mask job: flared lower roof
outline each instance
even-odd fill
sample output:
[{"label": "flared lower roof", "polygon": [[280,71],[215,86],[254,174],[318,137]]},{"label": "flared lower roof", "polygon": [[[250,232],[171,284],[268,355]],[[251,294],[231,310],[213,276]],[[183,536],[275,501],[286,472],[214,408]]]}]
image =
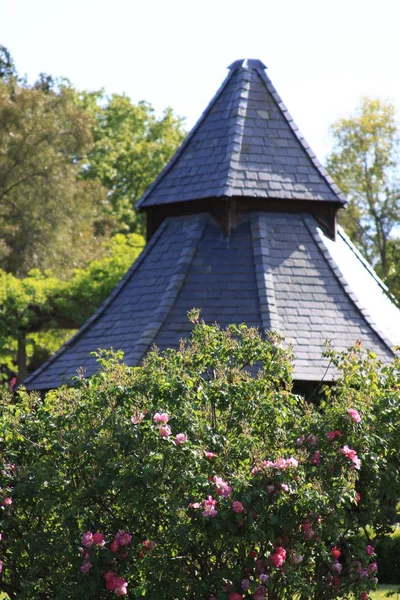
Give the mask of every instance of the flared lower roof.
[{"label": "flared lower roof", "polygon": [[191,327],[186,312],[194,307],[202,309],[202,318],[207,322],[218,322],[222,327],[231,323],[244,323],[264,330],[277,329],[293,347],[295,358],[295,379],[303,381],[329,380],[335,376],[322,355],[327,338],[337,350],[345,349],[359,340],[385,361],[393,356],[392,348],[400,342],[400,312],[387,297],[383,285],[340,230],[334,243],[323,234],[314,218],[305,214],[251,212],[240,216],[229,236],[225,236],[217,222],[207,213],[165,219],[143,252],[100,309],[60,351],[25,381],[27,389],[50,389],[69,382],[81,367],[90,375],[97,369],[97,363],[90,353],[100,348],[123,349],[127,365],[138,365],[146,352],[155,344],[161,349],[178,346],[180,340],[189,334]]}]

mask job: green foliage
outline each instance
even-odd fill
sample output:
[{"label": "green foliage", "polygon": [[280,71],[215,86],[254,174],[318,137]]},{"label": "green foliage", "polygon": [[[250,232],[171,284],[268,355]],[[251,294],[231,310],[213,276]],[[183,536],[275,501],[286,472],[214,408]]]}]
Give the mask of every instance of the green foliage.
[{"label": "green foliage", "polygon": [[[52,391],[43,398],[20,391],[16,398],[4,397],[0,422],[1,474],[0,557],[4,563],[0,588],[14,598],[61,600],[79,598],[99,600],[114,597],[113,585],[130,598],[204,600],[266,597],[270,600],[348,598],[353,592],[358,599],[374,586],[374,557],[359,534],[360,527],[378,534],[388,530],[388,515],[394,516],[390,498],[399,494],[399,360],[384,368],[357,346],[347,354],[330,356],[342,373],[317,409],[292,393],[291,358],[274,335],[264,340],[254,328],[231,326],[225,330],[203,324],[194,310],[190,315],[195,325],[191,338],[177,351],[151,352],[142,367],[128,368],[121,364],[121,353],[99,355],[99,372],[89,380],[78,378],[75,387]],[[362,470],[358,471],[356,461],[340,451],[348,446],[359,455]],[[91,543],[94,531],[104,534],[105,542]],[[362,421],[352,419],[348,409],[358,410]],[[386,486],[375,485],[381,476]]]},{"label": "green foliage", "polygon": [[93,118],[78,105],[76,92],[64,84],[56,91],[29,87],[12,79],[8,81],[0,79],[0,236],[0,259],[3,270],[23,277],[33,268],[45,269],[50,268],[55,272],[82,265],[95,255],[100,241],[95,235],[94,224],[107,200],[105,191],[98,182],[85,182],[78,179],[82,162],[92,145]]},{"label": "green foliage", "polygon": [[396,120],[394,105],[381,100],[364,97],[355,113],[346,118],[339,119],[331,128],[334,147],[327,160],[327,169],[349,200],[349,205],[340,218],[347,232],[371,263],[376,264],[381,275],[385,276],[389,269],[387,245],[394,228],[400,223],[400,185],[398,174],[400,139],[399,130]]},{"label": "green foliage", "polygon": [[376,546],[376,551],[379,563],[379,578],[382,583],[391,584],[400,584],[400,529],[396,529],[394,533],[382,539]]},{"label": "green foliage", "polygon": [[74,270],[69,280],[65,281],[57,278],[49,271],[32,270],[27,277],[20,279],[9,273],[0,270],[0,364],[3,378],[9,379],[11,374],[17,372],[16,357],[18,339],[26,338],[28,365],[29,369],[37,367],[45,360],[80,326],[92,315],[109,294],[140,253],[144,245],[144,239],[139,234],[118,234],[104,244],[104,258],[90,262],[86,268]]},{"label": "green foliage", "polygon": [[113,95],[105,101],[101,94],[85,95],[87,109],[95,116],[96,122],[94,129],[95,145],[89,153],[87,163],[83,172],[84,179],[98,181],[109,191],[109,215],[114,219],[114,231],[144,231],[144,219],[138,217],[135,211],[135,203],[156,177],[180,144],[184,137],[183,120],[173,114],[172,109],[167,108],[161,117],[157,117],[151,104],[143,101],[134,106],[128,97],[123,95]]}]

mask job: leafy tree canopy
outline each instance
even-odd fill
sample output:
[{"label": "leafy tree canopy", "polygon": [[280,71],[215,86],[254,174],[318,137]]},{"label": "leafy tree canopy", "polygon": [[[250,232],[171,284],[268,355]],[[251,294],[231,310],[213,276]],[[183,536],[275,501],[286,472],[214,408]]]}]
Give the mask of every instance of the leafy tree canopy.
[{"label": "leafy tree canopy", "polygon": [[327,169],[349,200],[349,205],[341,216],[341,221],[347,232],[371,263],[375,265],[380,274],[385,277],[390,269],[388,247],[389,241],[400,220],[400,191],[399,168],[400,132],[397,124],[394,105],[385,101],[364,97],[355,113],[334,123],[331,128],[334,147],[327,160]]},{"label": "leafy tree canopy", "polygon": [[151,104],[143,101],[134,106],[128,97],[123,95],[112,95],[109,99],[95,94],[85,96],[86,105],[95,117],[94,135],[95,141],[82,174],[85,180],[98,181],[109,191],[109,210],[115,222],[115,231],[135,231],[144,232],[144,219],[139,217],[135,211],[135,203],[160,172],[184,138],[183,119],[176,117],[171,109],[167,108],[161,117],[157,117]]},{"label": "leafy tree canopy", "polygon": [[[61,331],[58,335],[56,330],[67,330],[69,335],[92,315],[112,290],[137,257],[144,245],[144,239],[137,234],[117,234],[105,244],[103,258],[92,261],[84,268],[74,270],[69,280],[65,281],[54,276],[51,271],[31,270],[25,278],[20,279],[11,274],[0,270],[0,363],[5,379],[20,369],[19,379],[26,377],[26,369],[32,370],[40,365],[65,339],[65,334]],[[17,365],[17,341],[24,346],[18,350],[25,352],[25,344],[28,343],[28,355],[23,360],[23,364]]]}]

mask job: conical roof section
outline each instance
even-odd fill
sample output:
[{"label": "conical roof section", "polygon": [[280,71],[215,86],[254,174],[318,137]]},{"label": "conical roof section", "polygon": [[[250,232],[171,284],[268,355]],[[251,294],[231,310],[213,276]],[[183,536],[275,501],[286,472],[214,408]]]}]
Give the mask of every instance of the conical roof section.
[{"label": "conical roof section", "polygon": [[137,205],[141,210],[154,206],[212,198],[248,196],[262,198],[332,202],[339,206],[345,204],[345,200],[300,133],[292,118],[265,72],[265,65],[259,60],[246,59],[236,61],[230,66],[229,74],[198,122],[169,163],[141,198]]},{"label": "conical roof section", "polygon": [[305,382],[335,379],[335,370],[322,355],[326,339],[331,340],[333,349],[344,350],[359,340],[386,362],[393,357],[393,347],[400,344],[400,312],[387,296],[383,285],[340,229],[334,242],[325,235],[312,215],[263,212],[248,212],[241,215],[229,237],[224,235],[217,221],[209,213],[166,218],[136,261],[101,308],[60,351],[25,381],[27,389],[50,389],[69,382],[81,367],[90,375],[97,370],[98,365],[91,353],[99,348],[123,349],[127,365],[139,365],[145,354],[155,344],[161,349],[178,348],[181,339],[188,337],[191,327],[186,313],[194,307],[199,307],[206,322],[217,322],[222,326],[245,323],[261,330],[278,330],[293,347],[295,380]]}]

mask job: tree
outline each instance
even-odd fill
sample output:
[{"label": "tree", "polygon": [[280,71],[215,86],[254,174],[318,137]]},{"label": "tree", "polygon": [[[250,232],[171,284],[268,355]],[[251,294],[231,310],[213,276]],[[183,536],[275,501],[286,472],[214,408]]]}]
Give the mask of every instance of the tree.
[{"label": "tree", "polygon": [[6,81],[13,79],[17,80],[18,76],[14,61],[8,49],[4,46],[0,44],[0,79]]},{"label": "tree", "polygon": [[20,390],[16,396],[4,397],[0,419],[2,447],[0,470],[1,589],[13,598],[26,597],[36,600],[104,599],[126,595],[132,598],[176,600],[263,600],[366,598],[375,584],[376,564],[374,547],[377,537],[389,529],[393,514],[392,500],[400,493],[400,442],[399,359],[384,367],[358,346],[341,355],[329,354],[341,374],[332,388],[326,390],[317,408],[292,393],[291,358],[273,334],[266,340],[253,328],[230,326],[225,330],[199,322],[198,310],[190,313],[195,326],[191,338],[177,350],[150,353],[141,367],[127,368],[121,362],[121,354],[101,353],[98,373],[88,380],[79,375],[73,388],[64,387],[43,397]]},{"label": "tree", "polygon": [[78,106],[75,91],[63,85],[58,91],[35,89],[9,82],[0,81],[0,235],[1,239],[0,258],[2,268],[21,277],[33,268],[50,269],[62,274],[74,267],[82,265],[97,254],[101,237],[95,235],[95,222],[107,201],[105,192],[97,182],[86,182],[78,179],[82,161],[92,146],[92,117]]},{"label": "tree", "polygon": [[143,101],[134,106],[128,97],[123,95],[113,95],[104,103],[105,98],[98,94],[84,96],[85,107],[96,117],[96,124],[94,128],[95,147],[89,152],[83,175],[84,180],[98,181],[109,190],[109,210],[116,221],[114,231],[133,231],[144,232],[144,220],[135,213],[135,203],[160,172],[179,145],[184,137],[183,120],[175,115],[168,107],[160,118],[155,115],[155,111],[151,104]]},{"label": "tree", "polygon": [[349,205],[341,217],[341,221],[350,236],[371,263],[375,265],[380,274],[385,277],[389,272],[388,251],[388,244],[395,228],[400,223],[400,193],[399,164],[400,134],[396,119],[394,105],[384,101],[365,97],[353,115],[339,120],[331,126],[334,147],[327,160],[327,169],[349,200]]},{"label": "tree", "polygon": [[96,311],[137,257],[144,245],[144,239],[136,234],[123,235],[119,233],[104,245],[104,257],[90,262],[85,268],[74,270],[67,281],[54,276],[51,271],[42,272],[37,269],[30,271],[26,277],[22,279],[0,270],[0,379],[7,380],[16,372],[18,383],[26,378],[28,372],[38,367]]}]

